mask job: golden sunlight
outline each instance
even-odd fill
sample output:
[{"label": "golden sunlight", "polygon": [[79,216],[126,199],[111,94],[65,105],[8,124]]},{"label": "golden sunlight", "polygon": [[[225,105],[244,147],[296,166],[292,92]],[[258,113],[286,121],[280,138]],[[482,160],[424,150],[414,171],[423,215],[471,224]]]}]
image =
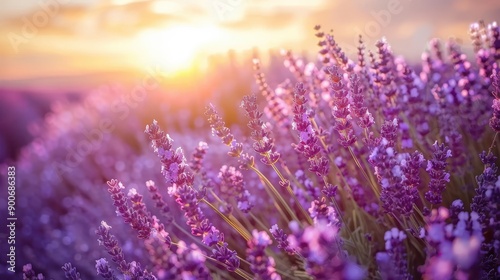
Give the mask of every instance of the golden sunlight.
[{"label": "golden sunlight", "polygon": [[221,35],[222,31],[215,25],[177,25],[162,29],[150,29],[142,31],[138,36],[139,54],[141,66],[145,62],[150,65],[154,65],[160,67],[162,71],[168,74],[174,74],[188,71],[192,69],[201,67],[204,62],[202,60],[203,55],[210,52],[211,48]]}]

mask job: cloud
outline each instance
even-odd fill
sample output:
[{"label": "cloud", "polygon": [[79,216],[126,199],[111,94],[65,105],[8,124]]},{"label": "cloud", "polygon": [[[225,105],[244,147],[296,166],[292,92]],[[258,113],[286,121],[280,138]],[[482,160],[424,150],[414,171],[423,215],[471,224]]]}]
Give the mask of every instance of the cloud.
[{"label": "cloud", "polygon": [[4,30],[8,32],[19,32],[25,24],[25,21],[36,22],[38,14],[44,14],[48,15],[49,20],[41,29],[42,33],[50,35],[77,36],[89,34],[104,35],[116,35],[129,36],[146,28],[153,28],[170,24],[187,22],[202,15],[203,11],[195,5],[179,5],[180,9],[171,13],[165,9],[161,12],[158,11],[158,4],[153,1],[134,1],[121,5],[117,5],[112,1],[101,1],[97,3],[80,5],[70,4],[65,5],[57,4],[56,0],[46,0],[46,3],[56,3],[47,10],[28,1],[32,5],[23,5],[24,13],[18,13],[21,8],[9,9],[18,11],[17,13],[10,15],[3,14],[0,18]]},{"label": "cloud", "polygon": [[[471,22],[481,19],[490,22],[497,19],[500,12],[500,2],[496,0],[486,0],[479,3],[471,0],[399,0],[377,1],[355,0],[350,1],[312,0],[213,0],[206,1],[192,0],[157,0],[153,1],[133,0],[67,0],[69,4],[59,5],[47,24],[39,28],[35,38],[20,47],[21,52],[15,55],[6,35],[10,33],[22,34],[25,20],[32,20],[36,13],[42,11],[39,0],[3,0],[0,9],[0,55],[11,56],[9,67],[19,58],[19,67],[29,67],[23,57],[43,56],[53,58],[37,62],[52,68],[55,64],[67,66],[84,57],[87,61],[95,57],[101,58],[111,54],[124,55],[133,50],[135,36],[145,30],[160,31],[176,25],[200,26],[205,24],[219,26],[224,33],[203,50],[219,52],[224,49],[246,50],[256,47],[260,49],[275,48],[289,48],[297,51],[306,50],[314,54],[318,49],[313,27],[318,23],[326,30],[333,29],[335,38],[344,49],[355,49],[358,33],[364,34],[369,49],[373,49],[375,41],[385,35],[396,54],[403,54],[417,62],[426,45],[426,40],[434,36],[445,40],[450,36],[458,37],[468,45],[468,27]],[[232,3],[226,19],[219,16],[215,4]],[[399,13],[390,13],[390,19],[386,18],[389,3],[398,2],[401,9]],[[50,56],[59,53],[68,59]],[[59,0],[40,0],[45,4]],[[93,66],[99,67],[96,61]]]}]

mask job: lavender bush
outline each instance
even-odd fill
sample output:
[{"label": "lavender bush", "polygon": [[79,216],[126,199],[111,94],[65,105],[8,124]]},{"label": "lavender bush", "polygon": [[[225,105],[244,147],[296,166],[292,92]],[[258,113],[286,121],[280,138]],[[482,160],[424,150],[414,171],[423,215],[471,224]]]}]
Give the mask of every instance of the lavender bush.
[{"label": "lavender bush", "polygon": [[[475,58],[468,58],[455,41],[448,41],[444,51],[439,40],[432,40],[422,58],[422,67],[413,67],[394,54],[385,39],[377,41],[374,52],[367,52],[360,36],[356,62],[350,59],[331,35],[315,27],[319,48],[318,61],[308,62],[289,51],[283,51],[284,63],[291,77],[272,86],[258,59],[253,60],[257,91],[242,98],[241,109],[243,123],[228,124],[216,102],[206,107],[206,132],[211,130],[212,138],[197,130],[180,131],[160,114],[146,126],[144,136],[140,120],[132,115],[127,118],[128,126],[107,134],[102,148],[88,156],[83,164],[66,173],[34,164],[31,157],[47,160],[54,157],[65,158],[60,148],[71,144],[74,127],[69,127],[63,136],[54,132],[44,141],[32,145],[18,167],[26,173],[42,177],[35,191],[19,202],[23,210],[24,257],[27,264],[23,267],[24,279],[45,279],[39,270],[52,277],[57,266],[68,279],[329,279],[500,279],[500,178],[497,173],[497,135],[500,129],[500,32],[496,23],[471,25],[470,32]],[[104,103],[98,102],[93,108],[101,114],[110,114]],[[60,184],[74,187],[55,190],[52,186]],[[64,111],[54,115],[64,121]],[[36,234],[42,241],[27,238]]]}]

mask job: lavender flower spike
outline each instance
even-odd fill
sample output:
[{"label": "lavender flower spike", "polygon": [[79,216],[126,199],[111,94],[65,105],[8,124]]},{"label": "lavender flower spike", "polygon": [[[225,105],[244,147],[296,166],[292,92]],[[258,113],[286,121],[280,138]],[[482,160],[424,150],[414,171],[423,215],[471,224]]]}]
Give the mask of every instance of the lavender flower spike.
[{"label": "lavender flower spike", "polygon": [[489,123],[491,128],[496,132],[500,132],[500,70],[496,68],[491,76],[493,89],[492,93],[495,98],[493,101],[493,106],[492,104],[493,111],[493,115],[490,120]]},{"label": "lavender flower spike", "polygon": [[130,266],[125,260],[124,255],[121,248],[119,247],[118,242],[115,236],[110,234],[109,229],[111,228],[106,222],[102,221],[101,224],[95,233],[98,235],[99,244],[104,246],[109,254],[110,254],[113,261],[117,265],[119,270],[124,274],[129,271]]},{"label": "lavender flower spike", "polygon": [[365,279],[365,273],[364,269],[349,260],[344,258],[342,248],[338,246],[339,237],[336,230],[332,230],[331,226],[327,225],[323,220],[316,224],[308,227],[303,230],[299,230],[294,223],[290,223],[290,227],[295,231],[293,235],[288,236],[288,241],[291,247],[301,254],[305,259],[306,272],[315,279],[320,280],[339,279],[358,280]]},{"label": "lavender flower spike", "polygon": [[44,275],[40,273],[37,275],[33,269],[31,264],[27,264],[23,266],[23,279],[26,280],[45,280],[45,279]]},{"label": "lavender flower spike", "polygon": [[284,233],[284,231],[283,230],[279,228],[277,224],[274,224],[270,229],[270,231],[273,237],[276,241],[278,245],[277,246],[283,250],[289,255],[293,255],[295,254],[295,250],[291,247],[288,241],[288,235]]},{"label": "lavender flower spike", "polygon": [[264,114],[258,110],[257,102],[255,95],[249,95],[244,97],[241,103],[241,107],[244,109],[247,116],[250,119],[248,123],[248,127],[252,130],[251,134],[251,138],[254,142],[253,149],[262,156],[261,160],[264,164],[271,165],[277,162],[280,157],[280,153],[275,150],[274,144],[274,140],[269,129],[261,118]]},{"label": "lavender flower spike", "polygon": [[433,158],[428,161],[426,170],[429,174],[431,178],[429,185],[429,190],[425,194],[426,200],[433,204],[440,204],[442,201],[442,193],[445,189],[447,184],[450,180],[450,174],[445,170],[447,165],[446,160],[452,156],[451,151],[444,144],[438,145],[436,141],[433,145],[434,151]]},{"label": "lavender flower spike", "polygon": [[65,272],[65,276],[67,279],[74,280],[81,280],[80,273],[78,272],[77,271],[75,267],[73,267],[71,263],[67,263],[62,266],[62,270]]},{"label": "lavender flower spike", "polygon": [[384,279],[405,279],[410,280],[414,278],[408,273],[406,251],[405,247],[403,243],[404,239],[406,239],[406,234],[402,231],[396,228],[392,228],[392,229],[386,232],[384,236],[385,244],[385,252],[381,252],[377,253],[376,258],[378,265],[379,265],[383,280]]},{"label": "lavender flower spike", "polygon": [[265,252],[266,247],[273,243],[267,233],[263,231],[259,232],[256,230],[252,230],[252,239],[248,241],[247,259],[250,263],[251,270],[254,272],[259,279],[266,280],[281,280],[281,276],[276,273],[274,260],[272,257],[268,257]]},{"label": "lavender flower spike", "polygon": [[96,260],[96,265],[95,265],[97,272],[97,274],[101,276],[103,279],[108,280],[118,280],[118,279],[114,274],[111,268],[105,258],[101,258],[101,259]]},{"label": "lavender flower spike", "polygon": [[[138,237],[141,239],[147,239],[151,236],[152,222],[151,214],[147,211],[143,202],[142,201],[142,196],[137,193],[135,189],[131,189],[129,194],[130,198],[125,197],[123,191],[124,187],[121,183],[114,179],[108,181],[108,191],[111,195],[119,215],[122,216],[125,222],[131,225],[132,228],[138,232]],[[133,206],[129,206],[129,200],[132,202]]]},{"label": "lavender flower spike", "polygon": [[226,265],[227,271],[235,271],[239,266],[240,262],[235,251],[228,248],[228,244],[224,240],[224,236],[205,216],[199,205],[199,193],[193,188],[194,182],[194,177],[188,169],[188,165],[181,149],[177,149],[174,154],[172,147],[172,140],[165,132],[161,130],[156,121],[152,124],[147,126],[145,131],[149,136],[152,142],[152,146],[162,163],[162,172],[167,182],[171,184],[169,190],[169,194],[174,197],[187,219],[186,223],[190,226],[192,234],[196,236],[202,236],[203,243],[211,247],[215,247],[212,251],[212,257]]}]

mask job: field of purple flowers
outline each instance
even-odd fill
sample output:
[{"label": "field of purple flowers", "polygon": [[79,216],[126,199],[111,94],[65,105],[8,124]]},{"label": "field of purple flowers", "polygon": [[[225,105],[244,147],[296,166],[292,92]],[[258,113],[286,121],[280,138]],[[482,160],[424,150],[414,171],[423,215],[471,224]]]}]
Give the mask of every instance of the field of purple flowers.
[{"label": "field of purple flowers", "polygon": [[[496,23],[487,24],[480,22],[472,24],[469,30],[475,57],[467,57],[456,42],[432,40],[423,54],[421,66],[414,67],[392,52],[389,43],[382,39],[368,52],[360,36],[357,58],[348,58],[332,34],[315,27],[319,51],[317,60],[309,62],[289,51],[282,51],[283,68],[269,70],[253,59],[256,91],[238,81],[228,81],[219,98],[206,106],[204,118],[185,124],[196,117],[172,112],[158,94],[151,93],[143,105],[128,111],[115,106],[113,91],[91,95],[81,104],[60,104],[46,120],[40,137],[25,149],[16,165],[19,186],[23,188],[18,197],[18,266],[25,279],[61,278],[74,279],[450,279],[500,279],[500,178],[498,170],[500,119],[500,29]],[[237,92],[249,94],[228,110],[221,107],[226,96],[238,96]],[[288,79],[275,82],[271,79],[288,75]]]}]

